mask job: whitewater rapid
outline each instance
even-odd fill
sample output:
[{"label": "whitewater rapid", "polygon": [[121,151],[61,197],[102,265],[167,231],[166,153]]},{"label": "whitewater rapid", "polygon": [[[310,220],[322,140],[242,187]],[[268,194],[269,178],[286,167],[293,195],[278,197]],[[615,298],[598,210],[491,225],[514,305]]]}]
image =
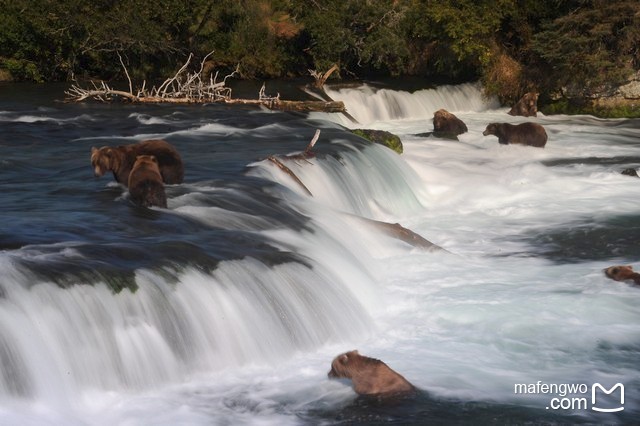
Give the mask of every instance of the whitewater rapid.
[{"label": "whitewater rapid", "polygon": [[[31,271],[24,265],[87,263],[89,242],[33,244],[0,252],[3,297],[0,303],[0,352],[3,362],[0,417],[6,424],[270,424],[331,423],[357,400],[349,384],[326,379],[332,357],[351,348],[384,361],[435,398],[513,405],[545,411],[550,395],[516,395],[513,386],[519,383],[625,383],[627,413],[638,413],[640,378],[636,360],[640,350],[640,290],[605,279],[601,269],[614,263],[634,263],[638,255],[640,182],[619,173],[625,167],[639,167],[640,126],[634,121],[543,115],[533,120],[545,126],[550,138],[545,149],[499,145],[494,137],[481,136],[490,121],[521,122],[523,117],[511,117],[495,101],[485,99],[476,84],[408,92],[367,87],[327,91],[334,99],[344,101],[357,126],[339,115],[314,114],[301,124],[281,122],[239,127],[204,116],[198,118],[154,108],[126,115],[140,128],[122,140],[159,136],[220,150],[205,159],[200,151],[185,154],[198,174],[196,180],[168,189],[169,212],[139,216],[134,237],[169,245],[169,236],[146,234],[149,223],[184,236],[183,244],[162,249],[170,261],[135,268],[134,287],[115,292],[109,282],[62,286]],[[314,196],[265,158],[267,154],[287,154],[262,145],[288,136],[302,150],[319,127],[318,157],[286,164]],[[446,250],[426,253],[380,232],[363,218],[401,224]],[[441,107],[455,113],[470,129],[456,141],[428,137],[433,112]],[[385,129],[401,136],[405,152],[401,156],[379,145],[365,146],[341,126]],[[127,214],[126,198],[105,181],[93,184],[103,201],[117,206],[112,214]],[[3,119],[20,125],[57,122],[46,114],[2,114]],[[228,163],[240,146],[251,153],[241,176]],[[114,135],[98,131],[92,138],[75,137],[80,153]],[[616,417],[583,411],[569,412],[594,422],[617,421]],[[91,112],[75,120],[64,118],[66,125],[92,125]],[[175,254],[192,246],[202,247],[183,257]],[[187,262],[193,255],[210,263]],[[208,260],[206,250],[220,250]],[[214,167],[221,175],[208,177]]]}]

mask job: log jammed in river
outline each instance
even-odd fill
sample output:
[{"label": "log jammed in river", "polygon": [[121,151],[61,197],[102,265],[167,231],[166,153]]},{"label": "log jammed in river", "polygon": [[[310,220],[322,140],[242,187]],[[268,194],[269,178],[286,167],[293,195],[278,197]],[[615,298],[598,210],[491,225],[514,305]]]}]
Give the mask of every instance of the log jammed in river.
[{"label": "log jammed in river", "polygon": [[[99,83],[91,82],[92,88],[84,88],[76,83],[65,92],[67,101],[74,102],[79,102],[89,99],[105,102],[110,102],[118,100],[134,103],[160,103],[191,104],[222,103],[232,105],[254,105],[263,106],[274,110],[308,112],[346,113],[345,103],[338,101],[304,101],[282,100],[279,95],[275,96],[266,96],[264,84],[257,99],[232,99],[231,90],[226,84],[227,79],[239,73],[238,68],[230,74],[218,81],[218,73],[209,76],[209,80],[202,78],[206,60],[213,52],[205,56],[201,63],[198,71],[191,73],[186,72],[192,59],[191,53],[187,60],[174,76],[167,79],[158,87],[146,88],[146,82],[134,92],[132,83],[122,57],[118,55],[129,84],[129,91],[115,89],[103,81]],[[335,67],[323,75],[322,83],[327,80],[329,73],[334,71]]]}]

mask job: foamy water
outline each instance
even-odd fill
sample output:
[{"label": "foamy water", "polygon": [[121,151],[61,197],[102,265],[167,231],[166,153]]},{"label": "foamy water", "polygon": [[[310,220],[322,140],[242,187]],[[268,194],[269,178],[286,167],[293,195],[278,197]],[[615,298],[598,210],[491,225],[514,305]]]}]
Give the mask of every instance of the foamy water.
[{"label": "foamy water", "polygon": [[[78,263],[88,261],[82,244],[5,249],[0,255],[3,295],[0,307],[3,378],[0,417],[5,424],[293,424],[337,421],[357,398],[348,384],[325,377],[333,356],[356,347],[363,354],[382,359],[435,399],[512,404],[544,411],[553,395],[516,395],[513,387],[519,383],[624,383],[626,392],[625,414],[630,416],[639,411],[640,289],[606,279],[601,269],[615,263],[635,263],[640,232],[640,180],[619,174],[622,168],[639,167],[640,127],[636,122],[560,116],[532,119],[544,125],[550,137],[545,149],[498,145],[496,138],[481,136],[489,121],[522,122],[483,97],[475,84],[412,93],[353,89],[332,92],[364,126],[392,131],[403,139],[403,156],[382,147],[356,145],[333,121],[344,124],[341,117],[315,114],[308,126],[322,128],[318,148],[331,143],[340,149],[307,161],[287,162],[314,197],[261,155],[248,162],[248,183],[202,178],[169,189],[169,215],[179,221],[186,242],[202,246],[196,235],[214,229],[215,246],[234,252],[240,234],[273,247],[252,246],[235,259],[223,259],[214,266],[172,264],[135,269],[136,289],[115,293],[103,282],[61,288],[26,270],[24,260]],[[251,138],[251,146],[296,133],[302,150],[313,132],[279,123],[236,128],[228,122],[209,123],[200,118],[172,131],[152,126],[169,125],[183,116],[150,110],[129,117],[146,126],[136,136],[191,138],[215,149],[216,144]],[[362,218],[397,222],[447,250],[427,253],[380,233]],[[430,131],[433,111],[443,107],[459,116],[470,129],[457,142],[417,135]],[[588,410],[559,410],[598,423],[630,419]],[[200,176],[207,176],[208,161],[198,162],[195,152],[190,159]],[[82,143],[88,145],[105,136],[98,133]],[[253,179],[274,183],[250,188]],[[38,116],[31,123],[55,120]]]}]

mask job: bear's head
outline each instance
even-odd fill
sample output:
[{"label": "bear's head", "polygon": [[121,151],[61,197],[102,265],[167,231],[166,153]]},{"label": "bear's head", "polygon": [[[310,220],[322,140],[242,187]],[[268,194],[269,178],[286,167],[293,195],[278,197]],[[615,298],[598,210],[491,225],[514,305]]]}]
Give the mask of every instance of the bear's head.
[{"label": "bear's head", "polygon": [[434,128],[440,128],[444,127],[447,123],[449,121],[455,118],[455,116],[446,110],[444,109],[439,109],[441,110],[437,110],[434,114],[433,120]]},{"label": "bear's head", "polygon": [[332,361],[331,368],[328,374],[328,378],[343,378],[352,379],[354,374],[374,365],[381,364],[381,361],[360,355],[357,350],[352,350],[354,351],[347,352],[338,356]]},{"label": "bear's head", "polygon": [[490,135],[496,135],[496,133],[498,130],[498,124],[496,123],[489,123],[486,128],[483,132],[484,137],[485,136]]},{"label": "bear's head", "polygon": [[120,157],[115,149],[111,147],[105,146],[100,148],[92,147],[91,152],[91,163],[94,170],[94,175],[97,177],[101,177],[107,172],[117,170],[120,166]]},{"label": "bear's head", "polygon": [[626,265],[619,265],[617,266],[612,266],[605,269],[604,268],[604,272],[607,277],[617,281],[624,281],[628,279],[631,279],[635,272],[633,270],[632,266]]}]

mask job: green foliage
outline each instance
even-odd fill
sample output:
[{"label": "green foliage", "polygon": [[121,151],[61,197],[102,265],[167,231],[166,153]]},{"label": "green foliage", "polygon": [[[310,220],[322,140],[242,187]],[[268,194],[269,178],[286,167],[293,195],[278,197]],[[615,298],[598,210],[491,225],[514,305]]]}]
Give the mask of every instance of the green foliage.
[{"label": "green foliage", "polygon": [[125,79],[118,57],[120,53],[131,77],[137,80],[163,79],[174,72],[191,52],[195,55],[193,68],[210,52],[208,67],[223,72],[240,65],[242,77],[263,78],[308,75],[308,68],[323,72],[336,63],[341,68],[331,77],[365,77],[373,75],[417,75],[449,82],[481,78],[488,95],[497,95],[505,102],[514,102],[526,91],[537,90],[543,93],[562,90],[578,95],[602,91],[624,80],[640,66],[640,1],[629,0],[266,0],[0,0],[0,75],[10,74],[13,79],[39,81],[67,80],[77,76],[105,79]]},{"label": "green foliage", "polygon": [[415,0],[410,3],[403,24],[407,38],[425,63],[416,68],[429,69],[433,72],[451,75],[470,69],[480,70],[490,62],[494,51],[495,35],[504,17],[514,6],[514,0]]},{"label": "green foliage", "polygon": [[544,30],[534,36],[533,50],[545,61],[545,68],[552,72],[540,83],[548,90],[558,90],[565,87],[573,95],[581,95],[599,92],[626,80],[640,64],[640,3],[634,0],[612,1],[603,1],[582,1],[581,7],[565,15],[558,17],[544,26]]},{"label": "green foliage", "polygon": [[326,70],[334,64],[339,64],[342,71],[354,75],[370,71],[382,72],[394,75],[404,72],[409,54],[409,50],[400,30],[400,24],[406,9],[403,1],[381,0],[376,2],[356,0],[316,0],[311,2],[293,2],[292,13],[296,15],[305,28],[301,36],[306,46],[303,50],[308,55],[309,67],[322,71]]},{"label": "green foliage", "polygon": [[540,110],[546,115],[561,114],[584,114],[591,115],[602,118],[640,118],[640,103],[620,103],[616,105],[608,106],[600,106],[582,99],[575,99],[571,100],[565,98],[542,106]]}]

